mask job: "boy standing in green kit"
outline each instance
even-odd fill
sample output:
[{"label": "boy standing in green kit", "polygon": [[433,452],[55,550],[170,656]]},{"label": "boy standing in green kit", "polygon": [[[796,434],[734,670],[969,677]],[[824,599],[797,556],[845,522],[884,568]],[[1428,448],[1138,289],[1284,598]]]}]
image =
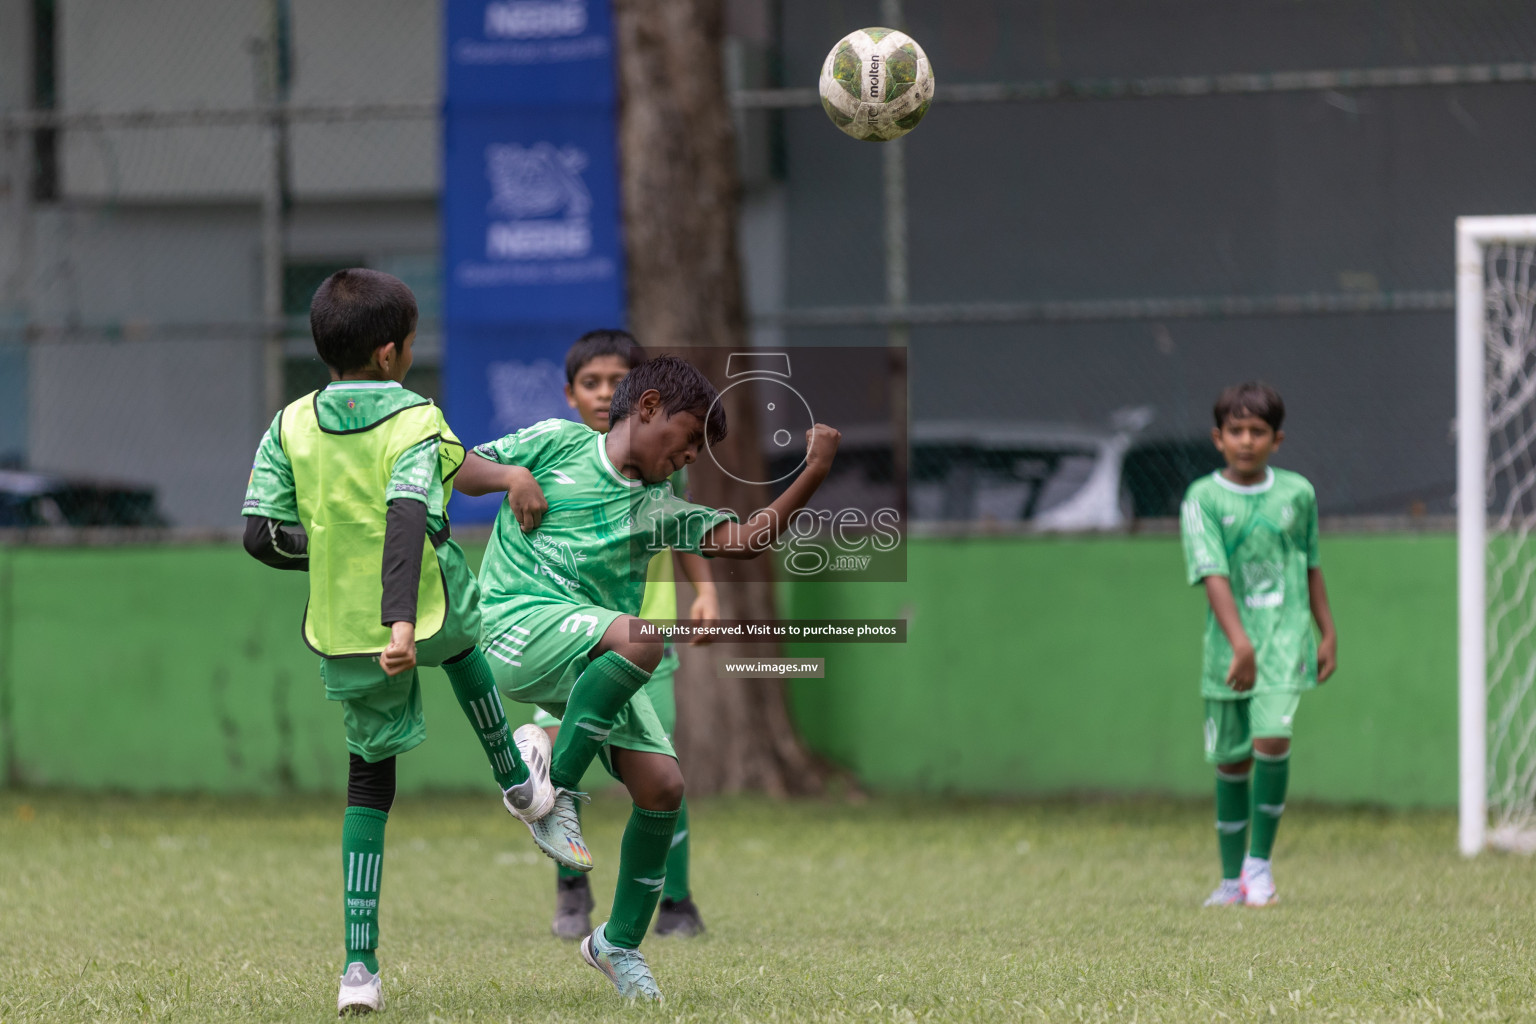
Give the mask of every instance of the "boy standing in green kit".
[{"label": "boy standing in green kit", "polygon": [[335,273],[318,288],[311,305],[311,326],[318,353],[331,370],[333,383],[282,409],[259,445],[244,505],[246,550],[266,565],[309,573],[309,599],[302,625],[303,640],[318,656],[327,698],[341,702],[350,757],[347,804],[342,831],[346,957],[337,1000],[339,1014],[379,1011],[384,1004],[376,954],[385,826],[395,793],[396,757],[426,739],[417,665],[442,665],[485,750],[509,812],[532,821],[552,807],[547,736],[530,724],[511,736],[490,669],[476,645],[480,630],[479,594],[460,547],[448,537],[444,488],[465,459],[463,448],[433,403],[403,388],[418,319],[415,298],[401,280],[379,272],[355,268]]},{"label": "boy standing in green kit", "polygon": [[[1224,875],[1205,906],[1267,906],[1277,900],[1270,857],[1286,795],[1292,723],[1302,693],[1329,679],[1336,665],[1336,633],[1319,564],[1316,496],[1311,484],[1299,474],[1269,467],[1268,460],[1283,440],[1284,403],[1268,385],[1251,382],[1224,389],[1214,406],[1213,440],[1228,467],[1190,485],[1180,512],[1189,584],[1203,584],[1209,601],[1202,682],[1205,705],[1205,754],[1216,767],[1217,829]],[[1252,773],[1252,842],[1248,843]]]},{"label": "boy standing in green kit", "polygon": [[[567,352],[565,398],[586,426],[603,434],[608,430],[612,394],[629,371],[646,360],[645,354],[632,335],[620,329],[592,330],[577,340]],[[681,804],[666,864],[665,883],[653,932],[659,936],[691,937],[704,931],[704,924],[690,891],[690,828],[686,798]],[[557,864],[556,908],[550,931],[558,938],[580,940],[592,931],[590,916],[594,903],[587,873]],[[652,557],[647,570],[646,589],[638,617],[652,621],[677,619],[677,591],[673,574],[674,551],[662,551]],[[666,736],[672,738],[676,721],[674,678],[680,662],[673,643],[668,642],[660,662],[643,689],[651,700]],[[687,618],[697,623],[719,619],[719,605],[708,560],[694,553],[676,552],[675,557],[697,593]],[[539,707],[532,721],[546,729],[553,743],[558,734],[559,720]],[[668,478],[674,495],[689,501],[686,466]]]},{"label": "boy standing in green kit", "polygon": [[470,496],[507,490],[480,570],[486,613],[485,646],[501,689],[509,698],[538,705],[562,721],[550,775],[556,794],[552,811],[529,825],[538,846],[565,866],[587,872],[593,861],[581,837],[574,790],[595,757],[624,784],[634,803],[622,841],[612,913],[581,944],[581,956],[628,998],[662,998],[640,949],[660,896],[685,786],[676,757],[644,687],[663,658],[664,642],[638,618],[646,583],[646,567],[655,553],[670,548],[717,557],[749,559],[767,552],[826,478],[840,439],[839,432],[819,423],[806,433],[807,451],[801,472],[772,503],[741,524],[732,513],[686,503],[673,493],[668,478],[726,435],[726,421],[715,389],[699,371],[676,357],[661,356],[631,369],[613,393],[607,433],[565,420],[546,420],[473,449],[453,485]]}]

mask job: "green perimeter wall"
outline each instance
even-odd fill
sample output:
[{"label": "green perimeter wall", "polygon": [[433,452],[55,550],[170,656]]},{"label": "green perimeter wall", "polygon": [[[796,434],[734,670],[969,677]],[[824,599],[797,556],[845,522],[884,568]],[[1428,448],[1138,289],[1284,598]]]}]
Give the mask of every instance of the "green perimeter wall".
[{"label": "green perimeter wall", "polygon": [[[1203,760],[1203,707],[1198,684],[1205,610],[1203,590],[1184,586],[1182,556],[1176,537],[1094,539],[931,539],[912,544],[906,585],[801,586],[787,596],[795,617],[907,617],[910,641],[904,645],[825,645],[826,679],[797,681],[793,694],[795,716],[808,743],[873,787],[991,793],[1149,792],[1205,795],[1213,777]],[[1456,549],[1454,536],[1415,534],[1324,537],[1324,569],[1340,636],[1340,670],[1327,685],[1303,697],[1295,725],[1291,779],[1292,797],[1399,805],[1453,805],[1456,800]]]},{"label": "green perimeter wall", "polygon": [[[1101,792],[1206,793],[1211,773],[1202,760],[1198,665],[1203,606],[1200,591],[1181,585],[1182,560],[1175,538],[926,540],[911,543],[907,584],[811,585],[784,588],[784,611],[795,617],[908,617],[911,637],[906,645],[805,645],[793,652],[826,656],[828,678],[794,684],[792,706],[806,740],[872,788],[998,794]],[[341,789],[346,775],[339,706],[323,700],[316,665],[296,632],[306,579],[260,567],[235,545],[87,549],[6,548],[13,608],[0,702],[13,748],[0,751],[24,784],[144,791],[268,792]],[[1455,542],[1444,535],[1375,535],[1326,538],[1324,557],[1342,640],[1339,675],[1305,700],[1297,717],[1292,793],[1299,798],[1447,806],[1456,800]],[[440,670],[422,671],[429,740],[401,763],[404,790],[485,787],[489,772]]]}]

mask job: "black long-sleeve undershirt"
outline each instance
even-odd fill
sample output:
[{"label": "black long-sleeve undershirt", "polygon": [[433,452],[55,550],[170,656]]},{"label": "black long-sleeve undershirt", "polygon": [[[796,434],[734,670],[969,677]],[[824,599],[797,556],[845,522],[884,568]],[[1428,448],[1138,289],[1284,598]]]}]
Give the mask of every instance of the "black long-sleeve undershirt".
[{"label": "black long-sleeve undershirt", "polygon": [[427,507],[423,502],[404,498],[391,501],[387,514],[381,577],[383,592],[381,604],[381,622],[386,626],[398,621],[416,622],[423,545],[427,531]]},{"label": "black long-sleeve undershirt", "polygon": [[245,550],[253,557],[264,564],[278,569],[304,571],[308,570],[307,535],[302,526],[263,516],[246,516],[243,541]]}]

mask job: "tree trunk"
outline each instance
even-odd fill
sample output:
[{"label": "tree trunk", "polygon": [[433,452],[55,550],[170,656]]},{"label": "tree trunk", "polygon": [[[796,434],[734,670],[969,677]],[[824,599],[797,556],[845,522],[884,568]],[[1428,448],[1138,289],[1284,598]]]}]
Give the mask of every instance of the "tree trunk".
[{"label": "tree trunk", "polygon": [[[722,0],[614,0],[620,103],[620,154],[631,330],[650,352],[718,345],[721,353],[694,360],[713,381],[723,381],[725,351],[747,345],[736,231],[738,189],[733,126],[724,83],[722,55],[724,13]],[[676,741],[691,793],[760,790],[777,795],[812,792],[822,785],[816,762],[796,737],[787,711],[783,683],[777,680],[727,680],[717,664],[727,654],[777,655],[765,645],[683,647],[683,667],[677,679],[678,722]],[[748,562],[714,562],[724,619],[767,619],[775,616],[770,563],[761,558]],[[767,492],[717,472],[698,472],[691,481],[698,502],[747,514],[767,504]],[[723,454],[744,467],[761,460],[753,422],[732,422]],[[680,592],[679,616],[686,617],[688,606]]]}]

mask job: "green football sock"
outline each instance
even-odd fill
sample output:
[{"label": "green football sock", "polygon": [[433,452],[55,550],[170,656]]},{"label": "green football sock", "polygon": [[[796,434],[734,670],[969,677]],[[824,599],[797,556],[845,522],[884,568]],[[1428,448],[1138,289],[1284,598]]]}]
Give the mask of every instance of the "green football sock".
[{"label": "green football sock", "polygon": [[1289,753],[1275,757],[1255,752],[1254,800],[1251,856],[1269,860],[1285,803],[1289,770]]},{"label": "green football sock", "polygon": [[345,809],[342,836],[346,937],[346,964],[361,962],[372,973],[379,973],[376,952],[379,940],[378,911],[385,829],[388,814],[372,808],[350,806]]},{"label": "green football sock", "polygon": [[629,699],[651,677],[649,673],[610,650],[591,662],[572,687],[552,757],[551,780],[555,786],[571,790],[577,789],[586,771],[609,735],[615,717]]},{"label": "green football sock", "polygon": [[685,797],[679,809],[671,842],[671,847],[666,860],[666,877],[662,897],[675,902],[686,898],[690,895],[689,874],[689,831],[687,803]]},{"label": "green football sock", "polygon": [[1222,866],[1222,878],[1232,880],[1240,877],[1247,839],[1249,816],[1249,788],[1250,774],[1232,775],[1218,770],[1216,786],[1216,823]]},{"label": "green football sock", "polygon": [[[557,878],[564,879],[583,877],[587,877],[588,873],[573,869],[557,862],[555,866],[557,871]],[[579,801],[574,804],[573,809],[579,825],[581,816],[580,803]]]},{"label": "green football sock", "polygon": [[634,806],[623,835],[614,900],[609,920],[604,926],[604,936],[615,945],[631,949],[638,948],[649,927],[664,885],[666,865],[679,811],[653,811]]},{"label": "green football sock", "polygon": [[473,648],[467,655],[443,665],[459,703],[473,726],[491,764],[497,783],[504,789],[527,780],[528,772],[510,738],[510,729],[491,670],[479,648]]}]

